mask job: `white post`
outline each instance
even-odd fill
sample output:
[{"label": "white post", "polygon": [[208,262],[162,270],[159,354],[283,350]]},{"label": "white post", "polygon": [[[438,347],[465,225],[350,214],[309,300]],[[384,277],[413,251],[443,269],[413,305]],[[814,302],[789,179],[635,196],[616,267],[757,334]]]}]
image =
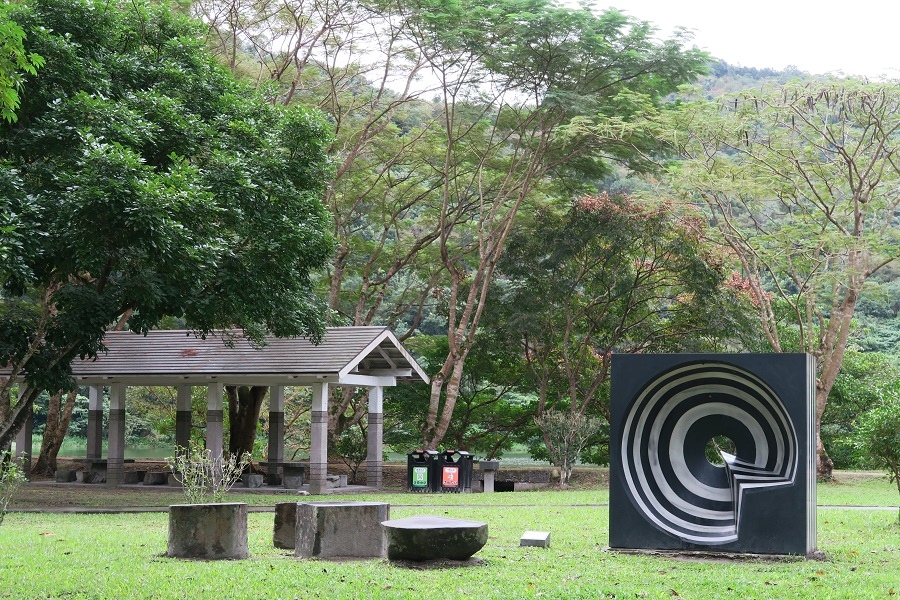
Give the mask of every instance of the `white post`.
[{"label": "white post", "polygon": [[103,433],[102,429],[103,413],[103,390],[102,386],[93,385],[88,387],[88,397],[89,401],[88,412],[87,437],[87,447],[86,458],[91,459],[100,459],[102,456],[102,445]]},{"label": "white post", "polygon": [[106,475],[106,483],[110,485],[118,485],[124,482],[124,457],[125,435],[125,409],[126,387],[123,383],[115,383],[110,386],[110,407],[108,425],[108,441]]},{"label": "white post", "polygon": [[383,386],[370,387],[368,396],[367,459],[367,485],[378,489],[382,488],[383,454]]},{"label": "white post", "polygon": [[[33,415],[33,405],[27,408],[27,415],[20,430],[16,436],[16,457],[19,461],[25,475],[30,479],[31,469],[32,445]],[[20,383],[18,387],[20,400],[29,392],[24,383]]]},{"label": "white post", "polygon": [[311,440],[310,455],[310,494],[324,494],[326,488],[327,466],[328,397],[329,391],[328,383],[317,383],[312,386]]},{"label": "white post", "polygon": [[210,452],[213,458],[220,456],[223,452],[223,404],[224,386],[220,383],[211,383],[208,387],[208,395],[206,437],[206,447]]}]

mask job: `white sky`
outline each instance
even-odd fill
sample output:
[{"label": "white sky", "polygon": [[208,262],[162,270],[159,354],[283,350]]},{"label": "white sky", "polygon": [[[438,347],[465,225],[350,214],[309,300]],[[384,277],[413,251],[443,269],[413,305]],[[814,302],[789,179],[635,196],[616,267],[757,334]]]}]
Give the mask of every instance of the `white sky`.
[{"label": "white sky", "polygon": [[654,23],[663,38],[676,26],[683,26],[694,31],[694,45],[731,64],[748,67],[783,69],[790,64],[812,74],[834,72],[876,78],[883,76],[891,79],[900,78],[900,3],[895,0],[859,0],[855,1],[819,0],[759,0],[748,2],[729,0],[596,0],[596,8],[614,7],[631,16]]}]

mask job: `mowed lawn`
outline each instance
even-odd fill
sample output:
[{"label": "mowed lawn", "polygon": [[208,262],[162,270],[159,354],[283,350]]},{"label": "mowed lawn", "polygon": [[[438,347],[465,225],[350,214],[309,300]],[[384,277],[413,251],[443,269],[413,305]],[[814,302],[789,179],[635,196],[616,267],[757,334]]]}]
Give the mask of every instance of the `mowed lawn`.
[{"label": "mowed lawn", "polygon": [[[189,561],[166,558],[167,513],[65,514],[10,512],[0,529],[0,598],[151,598],[155,599],[342,598],[568,598],[895,598],[900,596],[900,532],[897,489],[883,479],[867,474],[838,474],[838,483],[819,485],[818,546],[825,554],[825,560],[750,559],[746,560],[713,559],[689,560],[663,556],[628,555],[608,551],[608,490],[602,489],[455,495],[379,494],[351,498],[390,502],[392,519],[426,513],[488,522],[490,535],[487,545],[477,555],[481,564],[454,568],[407,568],[381,560],[324,561],[295,559],[290,552],[272,547],[273,512],[251,512],[249,519],[250,559],[242,561]],[[233,499],[271,507],[276,502],[312,499],[288,495],[234,494]],[[549,549],[518,546],[525,530],[550,531],[551,545]],[[30,499],[35,489],[23,490]],[[169,496],[157,495],[157,503]]]}]

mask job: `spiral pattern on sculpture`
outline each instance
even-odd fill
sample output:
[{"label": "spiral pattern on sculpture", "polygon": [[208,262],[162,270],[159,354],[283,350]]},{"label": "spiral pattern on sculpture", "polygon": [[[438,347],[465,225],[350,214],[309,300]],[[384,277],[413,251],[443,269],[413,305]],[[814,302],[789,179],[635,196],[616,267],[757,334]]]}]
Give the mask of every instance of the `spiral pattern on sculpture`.
[{"label": "spiral pattern on sculpture", "polygon": [[[737,540],[743,494],[746,489],[787,485],[793,482],[797,469],[797,437],[790,419],[780,399],[760,378],[736,366],[717,362],[698,362],[679,366],[656,377],[638,393],[627,412],[621,442],[621,453],[628,493],[637,508],[657,527],[687,542],[699,544],[723,544]],[[726,436],[735,444],[735,455],[722,453],[725,466],[712,465],[706,458],[706,444],[715,436]]]}]

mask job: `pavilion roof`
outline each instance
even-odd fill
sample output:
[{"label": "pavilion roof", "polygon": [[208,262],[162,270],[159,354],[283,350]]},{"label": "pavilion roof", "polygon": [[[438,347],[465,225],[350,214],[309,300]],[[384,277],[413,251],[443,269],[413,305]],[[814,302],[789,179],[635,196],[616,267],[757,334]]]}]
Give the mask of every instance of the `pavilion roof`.
[{"label": "pavilion roof", "polygon": [[218,382],[226,384],[271,385],[306,385],[316,382],[327,382],[342,385],[394,385],[397,380],[428,381],[427,375],[388,328],[372,326],[328,328],[321,343],[317,345],[302,337],[284,338],[268,337],[262,346],[252,344],[239,329],[201,338],[187,330],[153,330],[144,335],[128,332],[108,332],[103,340],[107,350],[93,359],[75,360],[72,364],[73,377],[81,385],[99,385],[118,382],[134,385],[169,385]]}]

